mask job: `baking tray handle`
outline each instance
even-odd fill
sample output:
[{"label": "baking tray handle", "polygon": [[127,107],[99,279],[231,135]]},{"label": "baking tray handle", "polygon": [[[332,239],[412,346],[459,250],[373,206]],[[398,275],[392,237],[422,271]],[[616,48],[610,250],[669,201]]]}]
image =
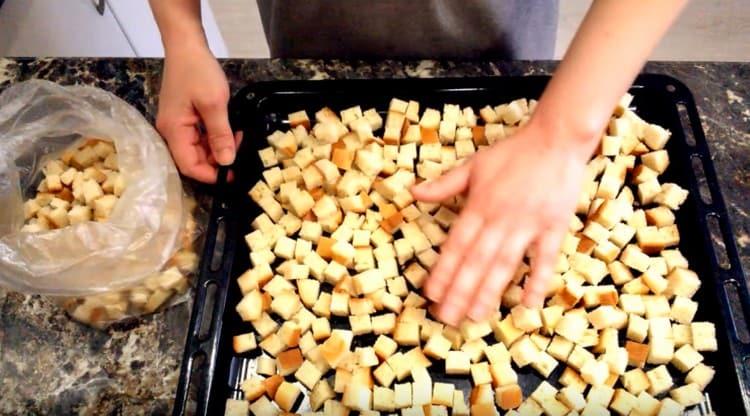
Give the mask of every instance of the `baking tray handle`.
[{"label": "baking tray handle", "polygon": [[[220,337],[213,335],[221,333],[222,327],[221,311],[225,309],[233,259],[231,255],[223,255],[234,251],[234,239],[228,235],[234,228],[234,219],[230,213],[229,186],[227,182],[228,168],[222,167],[219,171],[207,233],[207,238],[201,262],[199,278],[195,288],[194,307],[191,315],[173,410],[173,415],[183,415],[188,413],[208,414],[208,406],[215,369],[215,364],[219,346]],[[195,400],[197,408],[187,404]]]}]

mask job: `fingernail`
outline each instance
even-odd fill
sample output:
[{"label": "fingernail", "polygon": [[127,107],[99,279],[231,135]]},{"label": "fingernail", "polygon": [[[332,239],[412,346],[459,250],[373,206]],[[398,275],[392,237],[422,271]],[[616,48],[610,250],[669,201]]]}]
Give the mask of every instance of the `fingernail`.
[{"label": "fingernail", "polygon": [[229,147],[220,149],[216,153],[216,160],[219,164],[224,166],[229,165],[233,163],[235,156],[235,152]]}]

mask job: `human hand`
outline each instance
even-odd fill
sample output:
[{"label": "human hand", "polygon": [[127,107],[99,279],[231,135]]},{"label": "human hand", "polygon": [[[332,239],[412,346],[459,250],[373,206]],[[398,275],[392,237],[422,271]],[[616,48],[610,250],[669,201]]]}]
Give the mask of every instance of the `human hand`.
[{"label": "human hand", "polygon": [[437,303],[435,310],[438,319],[455,326],[467,315],[474,320],[484,320],[499,307],[501,296],[527,251],[533,252],[531,273],[524,286],[523,304],[530,307],[542,306],[548,281],[553,272],[561,243],[576,205],[584,178],[585,167],[592,149],[578,144],[582,141],[560,135],[532,119],[511,137],[477,153],[463,165],[452,170],[438,179],[415,186],[411,191],[416,199],[428,202],[438,202],[463,192],[467,193],[466,205],[452,226],[448,238],[442,246],[439,261],[432,270],[424,289],[426,297]]},{"label": "human hand", "polygon": [[229,98],[229,88],[223,70],[206,46],[187,43],[184,46],[167,52],[159,99],[159,105],[156,126],[165,139],[179,169],[183,174],[203,182],[212,183],[217,179],[217,165],[229,165],[234,161],[236,149],[239,144],[240,136],[233,136],[229,123],[227,106]]}]

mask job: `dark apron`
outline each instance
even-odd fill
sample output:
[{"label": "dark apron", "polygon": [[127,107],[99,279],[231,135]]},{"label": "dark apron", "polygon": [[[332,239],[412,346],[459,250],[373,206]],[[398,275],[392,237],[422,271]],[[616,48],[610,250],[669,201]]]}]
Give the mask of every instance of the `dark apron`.
[{"label": "dark apron", "polygon": [[552,59],[557,26],[558,0],[288,0],[258,0],[258,6],[272,57],[297,58],[360,58],[381,59],[385,58],[488,59]]}]

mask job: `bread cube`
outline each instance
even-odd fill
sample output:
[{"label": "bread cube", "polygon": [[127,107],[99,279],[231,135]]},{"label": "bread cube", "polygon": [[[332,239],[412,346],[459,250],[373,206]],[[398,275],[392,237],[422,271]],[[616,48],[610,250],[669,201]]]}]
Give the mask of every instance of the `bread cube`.
[{"label": "bread cube", "polygon": [[445,360],[445,368],[446,374],[451,375],[466,375],[470,373],[470,369],[471,365],[470,360],[468,353],[461,351],[449,351]]},{"label": "bread cube", "polygon": [[558,365],[558,361],[545,351],[540,351],[538,355],[536,360],[531,363],[532,368],[538,372],[543,378],[548,378]]},{"label": "bread cube", "polygon": [[424,350],[425,354],[435,359],[446,359],[451,347],[451,342],[442,335],[444,334],[437,332],[439,333],[433,333],[425,345]]},{"label": "bread cube", "polygon": [[396,377],[395,373],[387,362],[383,362],[373,371],[373,375],[378,382],[383,386],[387,387],[390,386]]},{"label": "bread cube", "polygon": [[394,403],[396,408],[401,409],[409,407],[412,405],[412,383],[405,383],[401,384],[394,384]]},{"label": "bread cube", "polygon": [[257,360],[257,370],[258,374],[271,376],[276,374],[276,360],[266,355],[260,355]]},{"label": "bread cube", "polygon": [[393,332],[393,331],[396,326],[396,319],[395,314],[390,313],[372,317],[373,332],[377,335],[385,334]]},{"label": "bread cube", "polygon": [[688,269],[676,268],[671,271],[667,277],[668,283],[668,287],[664,294],[671,295],[680,296],[688,298],[692,298],[700,287],[701,283],[699,278],[696,273]]},{"label": "bread cube", "polygon": [[537,309],[531,309],[521,305],[517,305],[511,309],[511,316],[515,327],[520,329],[525,332],[531,332],[542,327],[542,321],[540,311]]},{"label": "bread cube", "polygon": [[273,357],[275,357],[284,350],[285,346],[283,341],[281,339],[277,334],[271,334],[261,341],[259,345],[263,350]]},{"label": "bread cube", "polygon": [[513,361],[518,367],[523,367],[530,364],[538,359],[540,352],[527,335],[524,335],[512,345],[509,349],[510,354]]},{"label": "bread cube", "polygon": [[569,410],[581,411],[586,405],[586,401],[582,393],[576,389],[572,387],[564,387],[560,389],[557,395],[557,399],[566,406]]},{"label": "bread cube", "polygon": [[401,321],[397,323],[393,333],[393,337],[396,342],[400,345],[405,345],[412,346],[419,345],[420,339],[419,324],[415,322],[407,322]]},{"label": "bread cube", "polygon": [[688,194],[688,191],[683,189],[678,185],[673,183],[666,183],[661,186],[660,192],[654,196],[653,201],[666,206],[673,210],[677,210],[687,198]]},{"label": "bread cube", "polygon": [[660,365],[645,373],[649,381],[648,393],[654,396],[656,396],[669,390],[673,386],[673,381],[671,376],[665,365]]},{"label": "bread cube", "polygon": [[580,341],[584,335],[585,330],[589,327],[589,323],[585,315],[583,316],[571,313],[565,313],[555,327],[555,333],[564,337],[570,341],[576,343]]},{"label": "bread cube", "polygon": [[598,386],[604,384],[609,375],[609,366],[605,362],[593,360],[587,360],[580,369],[580,374],[584,381],[593,386]]},{"label": "bread cube", "polygon": [[694,384],[698,386],[701,390],[704,390],[714,377],[715,373],[714,369],[702,363],[698,363],[693,369],[689,371],[685,378],[685,382],[689,384]]},{"label": "bread cube", "polygon": [[343,405],[353,410],[361,412],[370,410],[372,406],[372,392],[368,387],[354,383],[350,383],[345,388],[342,400]]},{"label": "bread cube", "polygon": [[693,322],[690,326],[691,328],[692,344],[696,351],[717,351],[718,345],[716,335],[715,325],[710,322]]},{"label": "bread cube", "polygon": [[648,364],[664,364],[670,362],[674,355],[674,341],[670,338],[652,338],[650,334],[649,339],[649,352],[647,360]]},{"label": "bread cube", "polygon": [[518,408],[521,404],[523,400],[523,394],[519,385],[517,384],[510,384],[506,385],[500,386],[495,389],[495,404],[503,410],[508,410]]},{"label": "bread cube", "polygon": [[263,312],[263,298],[260,292],[256,289],[245,294],[241,301],[237,304],[236,309],[243,321],[254,321],[260,318]]},{"label": "bread cube", "polygon": [[244,333],[246,334],[237,335],[233,337],[233,348],[235,352],[239,354],[256,349],[257,347],[255,337],[253,333]]}]

